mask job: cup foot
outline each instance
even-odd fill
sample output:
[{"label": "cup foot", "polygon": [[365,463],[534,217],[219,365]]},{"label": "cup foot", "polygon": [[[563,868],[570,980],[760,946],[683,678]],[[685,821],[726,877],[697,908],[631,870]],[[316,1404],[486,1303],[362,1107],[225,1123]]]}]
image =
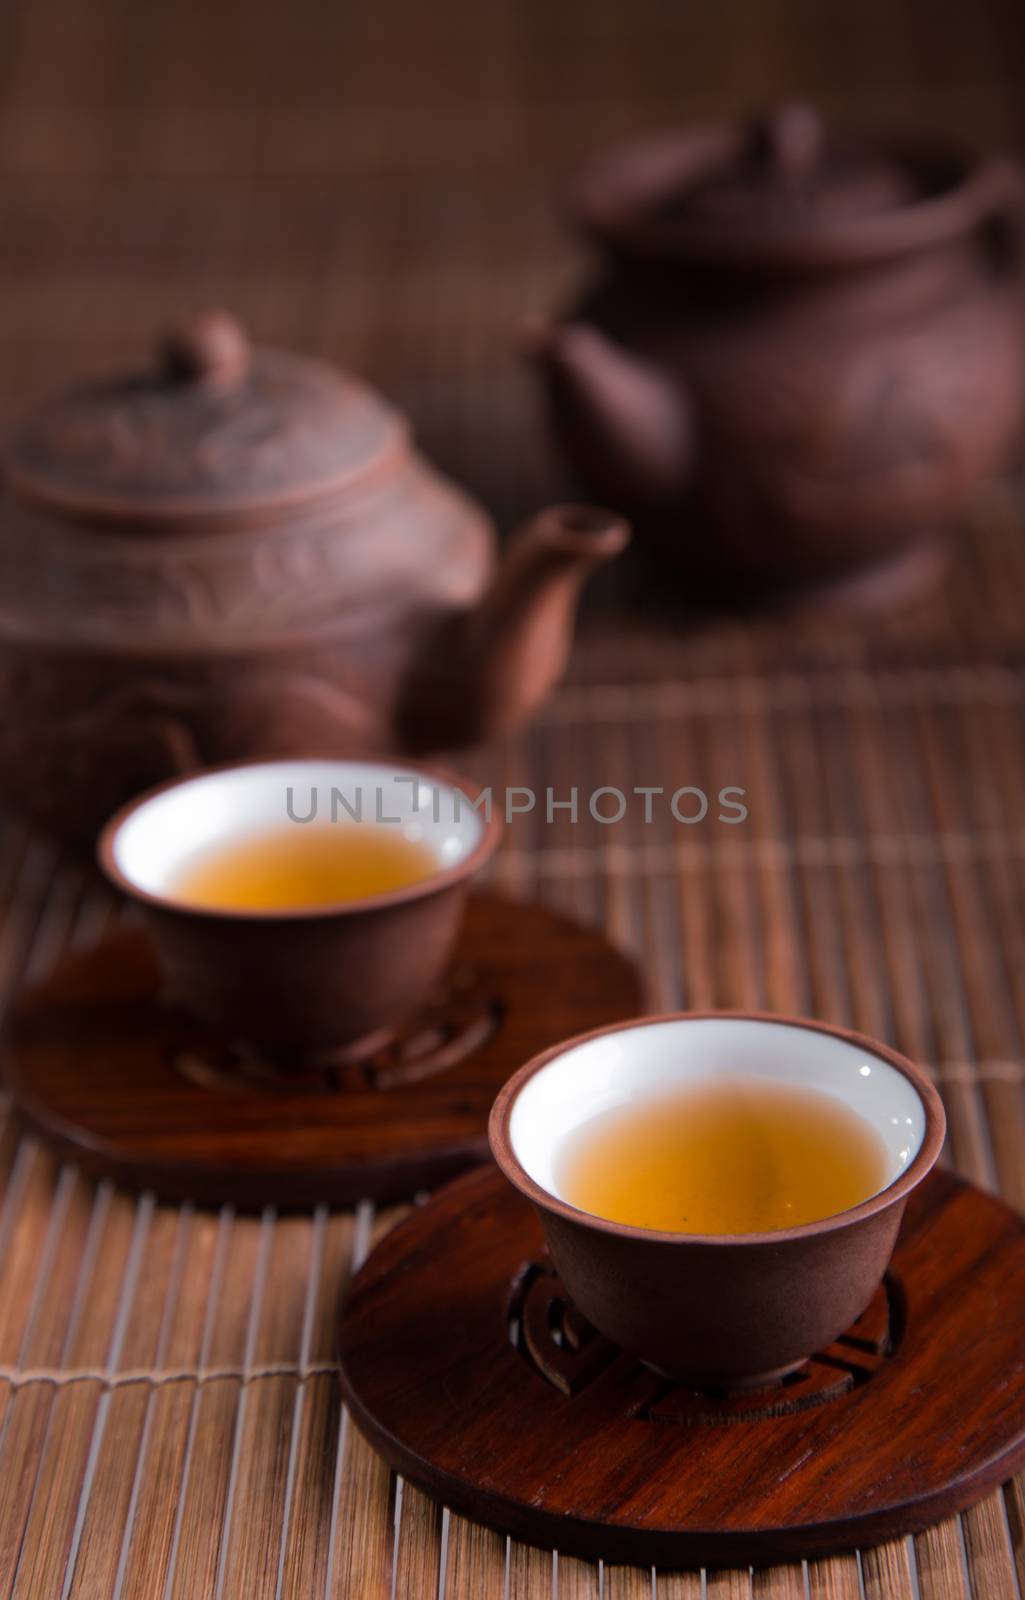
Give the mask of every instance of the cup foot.
[{"label": "cup foot", "polygon": [[445,1071],[485,1044],[500,1025],[505,1005],[476,968],[464,962],[452,968],[443,986],[403,1022],[379,1029],[358,1039],[312,1051],[274,1054],[245,1043],[227,1040],[177,1007],[168,1012],[169,1054],[175,1070],[199,1087],[266,1093],[313,1094],[393,1089]]},{"label": "cup foot", "polygon": [[509,1341],[532,1369],[563,1395],[581,1394],[598,1376],[615,1368],[625,1377],[631,1396],[626,1413],[641,1419],[698,1423],[750,1420],[762,1416],[778,1416],[820,1405],[871,1380],[894,1352],[900,1336],[899,1293],[887,1278],[855,1323],[824,1350],[770,1370],[742,1376],[701,1373],[670,1373],[629,1353],[597,1331],[574,1306],[549,1259],[531,1261],[518,1269],[508,1294]]},{"label": "cup foot", "polygon": [[689,1386],[697,1393],[712,1399],[743,1397],[781,1387],[786,1379],[808,1368],[811,1358],[803,1357],[791,1363],[759,1374],[711,1379],[694,1379],[665,1372],[651,1364],[645,1363],[656,1375],[671,1383]]}]

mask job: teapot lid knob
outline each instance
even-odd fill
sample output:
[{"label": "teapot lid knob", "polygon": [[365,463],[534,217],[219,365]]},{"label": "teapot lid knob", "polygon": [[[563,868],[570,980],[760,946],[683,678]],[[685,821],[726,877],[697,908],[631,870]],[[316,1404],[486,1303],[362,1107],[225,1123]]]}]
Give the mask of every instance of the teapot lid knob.
[{"label": "teapot lid knob", "polygon": [[235,387],[246,377],[250,365],[251,348],[245,331],[236,319],[223,310],[209,310],[175,323],[162,338],[159,352],[163,371],[172,381],[203,382],[218,387]]},{"label": "teapot lid knob", "polygon": [[800,178],[811,174],[822,162],[825,144],[825,131],[822,119],[813,107],[803,102],[784,102],[761,116],[753,123],[750,136],[752,152],[757,159],[782,178]]}]

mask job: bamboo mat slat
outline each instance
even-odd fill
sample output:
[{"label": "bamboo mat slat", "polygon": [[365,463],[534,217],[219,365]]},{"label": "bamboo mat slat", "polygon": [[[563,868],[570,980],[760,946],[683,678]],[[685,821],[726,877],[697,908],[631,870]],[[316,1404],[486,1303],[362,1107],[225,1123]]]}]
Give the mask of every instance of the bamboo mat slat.
[{"label": "bamboo mat slat", "polygon": [[[505,1593],[507,1541],[496,1533],[472,1523],[454,1513],[447,1518],[447,1540],[445,1548],[444,1591],[445,1600],[470,1600],[474,1596],[484,1600],[501,1600]],[[547,1576],[541,1592],[549,1587],[551,1577]]]},{"label": "bamboo mat slat", "polygon": [[917,1575],[917,1567],[912,1540],[901,1540],[888,1543],[863,1552],[861,1567],[865,1600],[915,1600]]},{"label": "bamboo mat slat", "polygon": [[963,1531],[957,1519],[952,1519],[935,1526],[915,1538],[915,1553],[921,1593],[946,1600],[969,1600]]},{"label": "bamboo mat slat", "polygon": [[[671,1573],[656,1573],[655,1595],[657,1600],[702,1600],[702,1584],[701,1575],[683,1572]],[[562,1593],[560,1586],[560,1600]]]},{"label": "bamboo mat slat", "polygon": [[846,1556],[822,1561],[812,1561],[807,1564],[808,1592],[810,1600],[862,1600],[863,1592],[858,1561],[854,1557]]}]

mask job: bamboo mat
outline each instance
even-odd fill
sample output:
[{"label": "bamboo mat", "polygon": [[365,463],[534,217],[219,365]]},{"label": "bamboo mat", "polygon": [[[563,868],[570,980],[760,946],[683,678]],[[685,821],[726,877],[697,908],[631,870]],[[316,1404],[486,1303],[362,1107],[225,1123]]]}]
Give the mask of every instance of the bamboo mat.
[{"label": "bamboo mat", "polygon": [[[573,166],[606,142],[668,121],[734,114],[784,94],[811,93],[829,115],[912,131],[946,129],[986,146],[1025,148],[1024,12],[1017,0],[686,0],[439,0],[435,1],[217,0],[8,0],[0,59],[0,425],[57,381],[141,356],[169,314],[209,302],[232,306],[260,339],[306,349],[359,370],[410,412],[427,450],[484,498],[505,527],[566,487],[544,440],[531,376],[513,354],[521,318],[563,300],[581,265],[558,222],[555,195]],[[599,582],[568,683],[527,735],[476,762],[480,777],[559,790],[653,783],[746,787],[751,817],[739,828],[518,820],[496,871],[506,890],[575,911],[642,956],[657,1006],[760,1005],[850,1022],[896,1043],[936,1072],[951,1120],[950,1156],[961,1171],[1025,1208],[1025,513],[1020,490],[999,486],[985,496],[947,585],[928,605],[869,625],[685,620],[614,572]],[[0,1149],[0,1600],[421,1600],[800,1600],[1005,1600],[1025,1582],[1025,1485],[917,1538],[802,1568],[675,1575],[557,1560],[452,1518],[384,1470],[341,1411],[332,1361],[336,1306],[346,1281],[393,1214],[236,1215],[166,1207],[90,1183],[6,1126]],[[103,930],[113,913],[92,882],[11,824],[0,839],[0,998]]]},{"label": "bamboo mat", "polygon": [[[332,1367],[337,1304],[347,1279],[395,1213],[235,1216],[166,1206],[91,1183],[9,1128],[0,1143],[4,1185],[0,1229],[0,1593],[40,1600],[66,1596],[248,1600],[281,1596],[398,1597],[695,1600],[698,1595],[887,1600],[1014,1597],[1025,1571],[1025,1482],[918,1538],[804,1567],[676,1575],[556,1559],[461,1521],[393,1478],[346,1420]],[[910,669],[831,663],[812,670],[595,681],[586,643],[575,676],[528,734],[478,767],[495,780],[568,790],[650,783],[743,786],[751,814],[743,826],[646,824],[631,815],[616,827],[518,819],[497,869],[500,884],[599,922],[644,960],[656,1007],[749,1006],[812,1013],[888,1038],[934,1070],[948,1108],[951,1158],[962,1172],[1025,1209],[1025,676],[994,657],[969,666],[938,658]],[[93,941],[116,913],[91,881],[11,826],[2,863],[2,988],[43,975],[64,948]],[[661,642],[669,667],[687,647]]]}]

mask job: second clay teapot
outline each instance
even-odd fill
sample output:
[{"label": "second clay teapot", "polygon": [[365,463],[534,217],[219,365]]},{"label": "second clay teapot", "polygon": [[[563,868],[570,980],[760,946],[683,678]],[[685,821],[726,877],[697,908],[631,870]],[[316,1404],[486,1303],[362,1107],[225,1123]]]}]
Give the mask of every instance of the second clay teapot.
[{"label": "second clay teapot", "polygon": [[406,422],[368,387],[324,364],[279,351],[252,348],[240,327],[224,313],[209,313],[176,330],[164,343],[151,371],[77,386],[45,404],[17,430],[9,450],[0,530],[0,764],[4,800],[56,835],[87,843],[112,810],[143,788],[201,766],[261,756],[414,753],[453,749],[515,726],[534,710],[565,666],[578,591],[589,570],[624,547],[628,531],[619,517],[588,507],[555,507],[535,517],[497,560],[494,530],[480,506],[433,469],[413,447]]},{"label": "second clay teapot", "polygon": [[585,489],[625,511],[662,564],[728,599],[757,599],[816,588],[864,604],[898,595],[938,568],[942,543],[978,482],[1000,462],[1021,421],[1025,375],[1020,266],[1022,183],[1007,162],[977,161],[943,149],[901,149],[833,138],[810,107],[787,104],[751,125],[681,131],[613,150],[581,179],[575,195],[575,220],[601,257],[597,275],[559,321],[534,326],[528,339],[546,380],[554,426]]}]

